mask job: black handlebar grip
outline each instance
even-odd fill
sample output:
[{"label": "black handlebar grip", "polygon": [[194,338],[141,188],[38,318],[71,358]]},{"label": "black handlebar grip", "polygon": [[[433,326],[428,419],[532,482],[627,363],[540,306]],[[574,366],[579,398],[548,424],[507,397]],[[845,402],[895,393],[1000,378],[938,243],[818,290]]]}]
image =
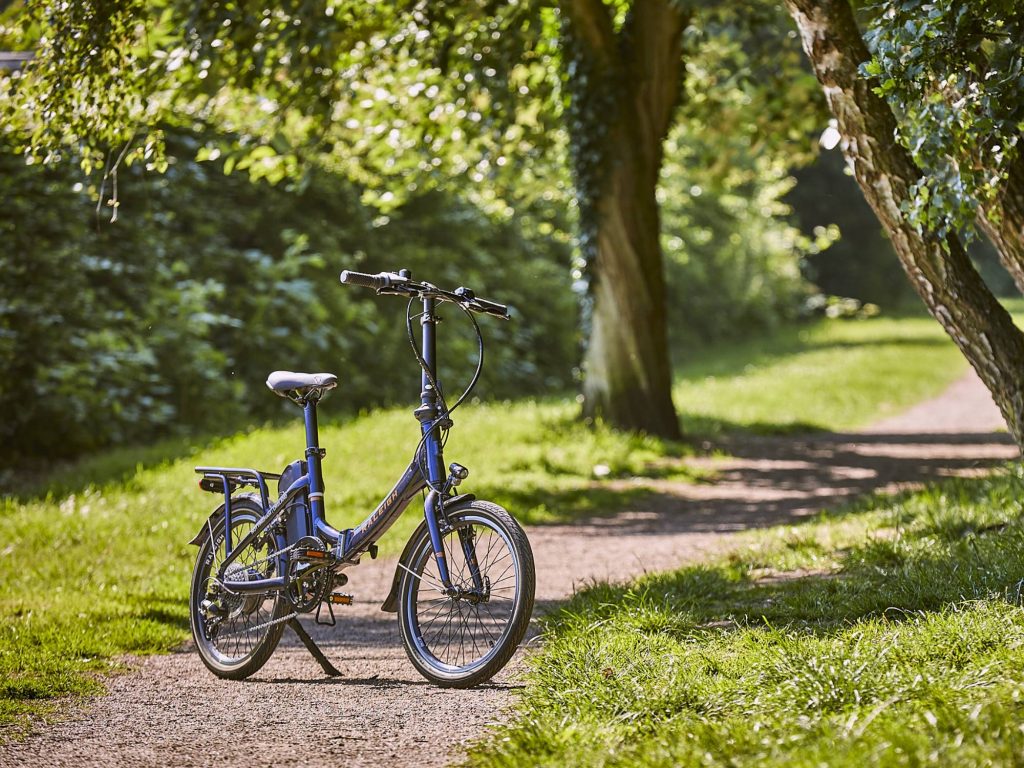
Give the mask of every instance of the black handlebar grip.
[{"label": "black handlebar grip", "polygon": [[383,274],[369,274],[347,270],[343,270],[340,275],[340,280],[342,284],[355,285],[379,290],[388,286],[390,281]]}]

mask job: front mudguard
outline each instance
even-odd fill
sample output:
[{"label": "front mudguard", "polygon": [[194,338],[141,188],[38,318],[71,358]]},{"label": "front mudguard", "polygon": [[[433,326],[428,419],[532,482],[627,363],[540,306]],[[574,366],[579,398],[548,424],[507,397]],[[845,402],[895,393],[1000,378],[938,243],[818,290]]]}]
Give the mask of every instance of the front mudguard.
[{"label": "front mudguard", "polygon": [[[413,544],[418,540],[427,527],[424,519],[407,542],[396,567],[392,585],[389,593],[381,607],[381,611],[397,613],[398,608],[398,592],[403,566],[408,567],[408,562],[411,557]],[[444,507],[446,511],[453,510],[459,506],[476,500],[475,494],[460,494],[444,500]]]}]

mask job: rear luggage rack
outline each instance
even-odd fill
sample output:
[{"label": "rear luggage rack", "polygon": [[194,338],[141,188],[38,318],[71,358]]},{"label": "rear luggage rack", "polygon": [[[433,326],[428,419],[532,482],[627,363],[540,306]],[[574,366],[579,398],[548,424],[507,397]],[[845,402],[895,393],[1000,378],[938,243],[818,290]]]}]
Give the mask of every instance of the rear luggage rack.
[{"label": "rear luggage rack", "polygon": [[249,468],[234,468],[201,466],[195,468],[195,472],[203,475],[199,482],[200,489],[204,491],[224,494],[226,501],[236,489],[242,487],[253,487],[259,490],[264,510],[269,508],[269,494],[266,480],[278,480],[282,476],[278,473],[262,471]]}]

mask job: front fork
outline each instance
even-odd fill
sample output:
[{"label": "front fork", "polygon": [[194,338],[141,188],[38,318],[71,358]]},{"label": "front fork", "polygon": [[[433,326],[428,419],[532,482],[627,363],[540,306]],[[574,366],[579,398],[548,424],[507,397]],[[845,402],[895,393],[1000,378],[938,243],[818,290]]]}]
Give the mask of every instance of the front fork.
[{"label": "front fork", "polygon": [[[436,491],[430,491],[426,498],[424,508],[425,517],[436,564],[443,586],[453,595],[459,591],[452,583],[444,550],[442,524],[447,528],[447,521],[444,514],[442,496]],[[476,554],[472,527],[460,528],[458,532],[460,544],[473,582],[473,589],[481,594],[485,587]]]},{"label": "front fork", "polygon": [[485,586],[479,567],[476,555],[474,533],[472,527],[467,527],[459,529],[459,536],[464,555],[466,559],[474,585],[474,589],[478,594],[482,594]]},{"label": "front fork", "polygon": [[441,529],[441,520],[447,527],[447,522],[444,518],[443,505],[440,494],[436,490],[431,490],[426,497],[424,505],[424,514],[439,575],[442,583],[447,590],[454,590],[444,551],[443,536]]}]

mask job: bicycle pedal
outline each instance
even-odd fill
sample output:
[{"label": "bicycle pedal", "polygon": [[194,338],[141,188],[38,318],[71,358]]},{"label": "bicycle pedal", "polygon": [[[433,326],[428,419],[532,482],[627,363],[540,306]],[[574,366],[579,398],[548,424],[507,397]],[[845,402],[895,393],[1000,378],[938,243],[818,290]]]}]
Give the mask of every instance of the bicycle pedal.
[{"label": "bicycle pedal", "polygon": [[376,559],[378,552],[378,547],[375,543],[369,545],[367,549],[371,559]]},{"label": "bicycle pedal", "polygon": [[335,605],[351,605],[353,602],[353,597],[351,594],[335,593],[328,596],[328,602]]}]

